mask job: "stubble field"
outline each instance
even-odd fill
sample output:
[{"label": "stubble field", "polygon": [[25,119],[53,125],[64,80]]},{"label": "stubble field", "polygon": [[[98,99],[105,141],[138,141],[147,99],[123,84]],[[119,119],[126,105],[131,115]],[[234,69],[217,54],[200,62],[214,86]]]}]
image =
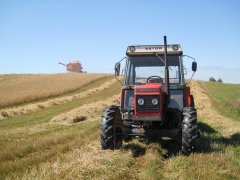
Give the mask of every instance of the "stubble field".
[{"label": "stubble field", "polygon": [[[73,77],[79,80],[78,86],[73,85],[73,89],[68,90],[45,96],[30,100],[28,104],[24,101],[16,102],[12,104],[3,105],[8,99],[4,100],[0,110],[4,115],[0,121],[0,179],[240,179],[240,121],[234,116],[222,114],[216,103],[223,104],[221,98],[215,97],[211,90],[211,84],[194,81],[191,83],[192,91],[195,97],[195,102],[198,112],[199,128],[201,132],[200,144],[199,151],[189,156],[184,156],[179,153],[179,142],[171,139],[157,139],[153,140],[137,139],[124,143],[122,148],[114,151],[110,150],[102,150],[99,144],[99,122],[103,108],[111,104],[117,104],[119,91],[121,85],[112,76],[100,75],[91,75],[90,80],[84,81],[83,78]],[[55,75],[57,80],[51,82],[51,86],[61,81],[61,76]],[[232,97],[227,98],[229,102],[240,97],[237,93]],[[225,91],[225,83],[218,88],[219,93]],[[9,81],[1,76],[0,86]],[[240,91],[239,86],[235,85],[230,88]],[[39,86],[35,86],[34,89],[40,89],[42,83],[38,82]],[[21,82],[21,79],[13,82],[13,86]],[[80,85],[83,79],[84,85]],[[229,104],[235,108],[235,104]],[[32,109],[29,107],[38,107]]]}]

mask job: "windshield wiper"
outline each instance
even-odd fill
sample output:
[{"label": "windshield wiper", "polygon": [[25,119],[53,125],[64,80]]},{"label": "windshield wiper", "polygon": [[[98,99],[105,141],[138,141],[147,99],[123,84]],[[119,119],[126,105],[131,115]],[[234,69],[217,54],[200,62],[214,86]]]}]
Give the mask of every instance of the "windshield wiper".
[{"label": "windshield wiper", "polygon": [[[160,60],[165,64],[164,60],[158,55],[159,54],[154,53],[159,60]],[[173,71],[170,66],[168,66],[171,71]]]}]

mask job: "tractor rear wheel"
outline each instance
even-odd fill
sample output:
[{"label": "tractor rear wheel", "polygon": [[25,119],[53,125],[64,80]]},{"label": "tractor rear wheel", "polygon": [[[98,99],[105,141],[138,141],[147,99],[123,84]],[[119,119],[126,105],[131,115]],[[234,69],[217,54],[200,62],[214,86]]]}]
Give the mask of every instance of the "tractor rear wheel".
[{"label": "tractor rear wheel", "polygon": [[197,113],[195,108],[191,107],[186,107],[184,108],[183,109],[183,114],[182,131],[182,152],[183,154],[188,155],[196,150],[198,142],[197,143],[198,136],[197,119]]},{"label": "tractor rear wheel", "polygon": [[122,146],[121,127],[122,123],[121,118],[121,114],[119,108],[116,106],[110,106],[104,110],[100,126],[100,143],[103,149],[116,149],[121,147]]}]

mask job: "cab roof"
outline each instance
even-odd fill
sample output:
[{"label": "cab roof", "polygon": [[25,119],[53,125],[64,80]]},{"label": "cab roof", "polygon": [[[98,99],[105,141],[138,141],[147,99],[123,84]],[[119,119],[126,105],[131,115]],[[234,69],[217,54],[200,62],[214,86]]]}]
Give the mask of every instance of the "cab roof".
[{"label": "cab roof", "polygon": [[[134,46],[128,46],[126,53],[126,55],[130,56],[133,55],[143,55],[160,54],[164,54],[164,45],[138,45]],[[167,45],[167,54],[172,55],[181,55],[183,54],[182,49],[180,45],[181,44],[169,44],[171,45]]]}]

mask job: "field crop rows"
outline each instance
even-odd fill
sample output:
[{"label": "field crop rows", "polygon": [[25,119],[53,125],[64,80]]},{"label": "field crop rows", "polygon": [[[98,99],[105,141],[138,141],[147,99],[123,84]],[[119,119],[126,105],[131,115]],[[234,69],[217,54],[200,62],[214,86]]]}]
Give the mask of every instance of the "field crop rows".
[{"label": "field crop rows", "polygon": [[[113,77],[106,77],[87,84],[80,89],[81,93],[85,93],[92,89],[99,88],[99,91],[93,91],[85,96],[50,107],[39,109],[35,111],[5,119],[0,121],[0,147],[2,147],[0,154],[0,179],[240,179],[240,133],[240,123],[238,120],[223,116],[215,110],[211,103],[211,94],[198,82],[192,82],[192,92],[196,98],[195,101],[198,111],[199,122],[198,125],[201,132],[199,151],[189,156],[184,156],[179,153],[180,144],[177,140],[167,139],[160,139],[148,140],[139,138],[124,143],[123,147],[119,150],[102,150],[99,144],[99,122],[103,108],[112,103],[116,103],[117,95],[119,93],[120,85],[117,81],[101,89],[104,83],[112,81]],[[82,117],[86,117],[82,119],[73,120]]]},{"label": "field crop rows", "polygon": [[[85,97],[48,108],[18,116],[0,121],[0,145],[2,148],[0,154],[0,179],[6,176],[10,178],[18,177],[27,170],[27,167],[37,166],[40,163],[51,161],[58,157],[62,153],[66,153],[74,148],[78,147],[92,139],[94,135],[91,134],[92,130],[96,131],[97,125],[96,123],[92,123],[87,121],[80,124],[74,124],[70,126],[62,125],[55,123],[51,123],[51,119],[55,116],[89,103],[104,100],[108,97],[111,97],[120,90],[109,86],[108,89],[104,89],[104,90]],[[106,77],[108,78],[101,79],[87,85],[82,88],[82,92],[100,86],[105,82],[113,78]],[[84,140],[84,138],[89,132],[88,138]],[[100,112],[95,112],[98,117]]]},{"label": "field crop rows", "polygon": [[[98,87],[89,89],[83,92],[79,92],[79,94],[76,90],[74,94],[70,93],[69,95],[65,95],[60,97],[52,98],[51,99],[39,102],[35,102],[29,103],[28,104],[16,107],[0,110],[0,120],[19,115],[25,114],[30,112],[40,110],[38,109],[48,108],[56,105],[63,104],[67,102],[76,100],[81,98],[86,97],[90,95],[104,90],[110,87],[114,84],[116,80],[114,78],[113,80],[106,82],[105,82],[99,86]],[[96,83],[94,82],[89,82],[92,83]]]},{"label": "field crop rows", "polygon": [[83,74],[75,73],[69,73],[65,74],[41,74],[35,75],[31,74],[27,75],[28,74],[18,75],[0,75],[0,92],[1,96],[0,101],[0,108],[11,106],[24,103],[27,103],[38,100],[42,100],[48,98],[65,94],[70,92],[74,92],[86,84],[97,79],[105,77],[110,75],[104,74],[89,74],[81,73]]}]

